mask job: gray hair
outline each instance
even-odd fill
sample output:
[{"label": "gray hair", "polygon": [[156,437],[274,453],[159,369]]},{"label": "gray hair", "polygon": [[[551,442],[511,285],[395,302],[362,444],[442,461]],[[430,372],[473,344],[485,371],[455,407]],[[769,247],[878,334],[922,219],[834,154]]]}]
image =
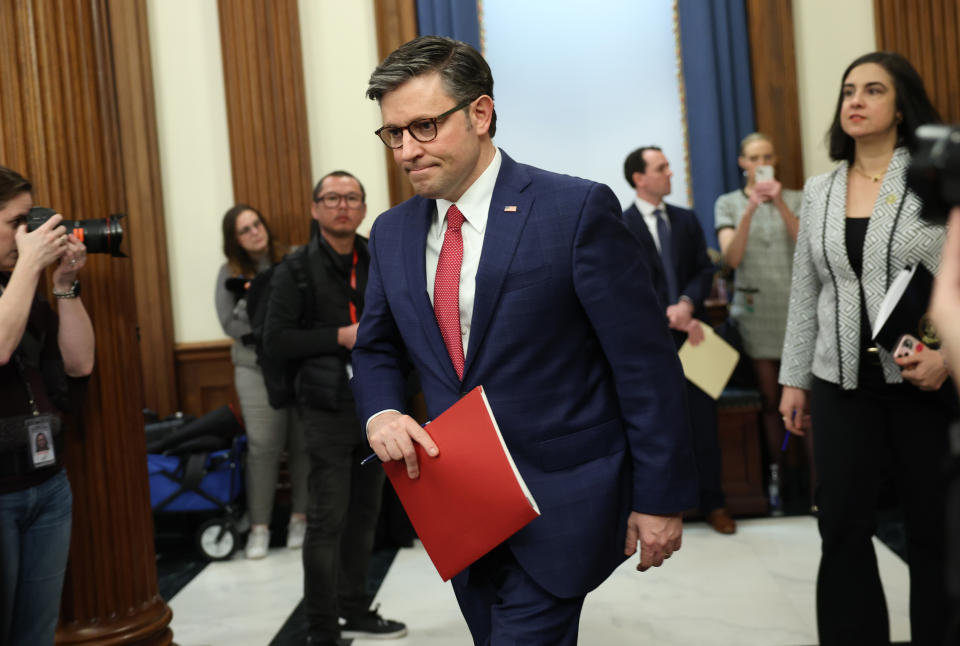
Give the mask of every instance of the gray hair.
[{"label": "gray hair", "polygon": [[[489,66],[480,53],[469,44],[448,38],[435,36],[422,36],[406,43],[395,50],[375,69],[370,78],[366,94],[368,98],[380,103],[384,95],[394,90],[412,78],[435,72],[439,72],[445,92],[458,104],[475,99],[482,95],[493,97],[493,78]],[[496,113],[494,109],[489,130],[490,137],[494,136],[496,128]]]}]

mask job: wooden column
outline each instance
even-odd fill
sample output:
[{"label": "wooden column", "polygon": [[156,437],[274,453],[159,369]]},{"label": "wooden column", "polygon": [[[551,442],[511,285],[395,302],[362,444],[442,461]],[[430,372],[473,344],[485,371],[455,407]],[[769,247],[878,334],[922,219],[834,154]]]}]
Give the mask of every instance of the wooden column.
[{"label": "wooden column", "polygon": [[236,202],[249,204],[260,210],[268,220],[275,238],[287,244],[302,244],[308,239],[313,182],[311,167],[297,0],[221,0],[218,2],[233,181]]},{"label": "wooden column", "polygon": [[960,55],[957,50],[960,39],[960,4],[955,0],[874,0],[874,9],[877,49],[899,52],[909,59],[923,79],[927,92],[944,121],[950,123],[960,122]]},{"label": "wooden column", "polygon": [[[399,46],[417,37],[418,31],[415,0],[374,0],[379,57],[381,61]],[[394,161],[392,151],[384,146],[384,151],[387,171],[390,205],[395,206],[415,195],[412,186],[407,178]]]},{"label": "wooden column", "polygon": [[[65,461],[74,494],[73,531],[57,641],[62,644],[105,644],[158,645],[171,643],[170,611],[158,594],[142,424],[143,382],[140,362],[130,358],[140,356],[134,261],[93,255],[82,275],[83,299],[93,321],[97,339],[96,364],[79,418],[68,425]],[[128,231],[147,218],[158,216],[130,196],[136,181],[128,176],[138,165],[129,159],[132,129],[120,126],[123,112],[130,109],[117,86],[117,73],[126,63],[148,66],[146,32],[117,39],[117,29],[130,18],[143,27],[144,0],[74,0],[0,0],[0,67],[3,71],[3,90],[0,97],[0,159],[33,179],[36,203],[49,205],[74,218],[93,218],[112,213],[129,213]],[[118,57],[133,57],[120,63]]]},{"label": "wooden column", "polygon": [[758,131],[766,134],[772,138],[779,158],[778,177],[785,187],[799,189],[803,187],[804,180],[797,82],[794,31],[791,0],[747,0],[747,10],[755,115]]}]

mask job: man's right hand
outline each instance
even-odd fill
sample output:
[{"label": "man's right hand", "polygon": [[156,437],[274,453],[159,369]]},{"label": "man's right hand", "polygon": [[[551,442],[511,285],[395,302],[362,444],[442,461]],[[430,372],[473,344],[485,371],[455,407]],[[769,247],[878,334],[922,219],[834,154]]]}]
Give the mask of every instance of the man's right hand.
[{"label": "man's right hand", "polygon": [[439,454],[438,448],[426,430],[411,417],[395,411],[385,411],[372,418],[368,423],[367,436],[371,448],[382,462],[401,460],[405,462],[409,479],[418,479],[420,471],[413,442],[419,443],[432,458]]}]

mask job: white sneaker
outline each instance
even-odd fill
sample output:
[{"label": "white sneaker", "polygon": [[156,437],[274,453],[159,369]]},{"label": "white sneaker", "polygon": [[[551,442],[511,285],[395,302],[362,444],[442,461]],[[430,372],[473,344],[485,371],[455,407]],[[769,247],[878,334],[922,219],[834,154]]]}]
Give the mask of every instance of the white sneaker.
[{"label": "white sneaker", "polygon": [[262,559],[267,555],[270,539],[270,532],[267,527],[255,526],[251,530],[248,536],[245,551],[246,558],[251,559]]},{"label": "white sneaker", "polygon": [[305,518],[294,518],[292,517],[288,526],[287,541],[287,549],[298,549],[303,546],[307,524]]}]

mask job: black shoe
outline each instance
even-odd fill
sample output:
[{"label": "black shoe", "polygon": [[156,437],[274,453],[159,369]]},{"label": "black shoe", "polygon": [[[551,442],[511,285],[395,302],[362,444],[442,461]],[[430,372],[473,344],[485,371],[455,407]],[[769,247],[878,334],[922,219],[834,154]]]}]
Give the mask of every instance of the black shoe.
[{"label": "black shoe", "polygon": [[391,639],[403,637],[408,633],[404,623],[382,618],[378,613],[379,603],[364,614],[340,620],[341,639]]}]

